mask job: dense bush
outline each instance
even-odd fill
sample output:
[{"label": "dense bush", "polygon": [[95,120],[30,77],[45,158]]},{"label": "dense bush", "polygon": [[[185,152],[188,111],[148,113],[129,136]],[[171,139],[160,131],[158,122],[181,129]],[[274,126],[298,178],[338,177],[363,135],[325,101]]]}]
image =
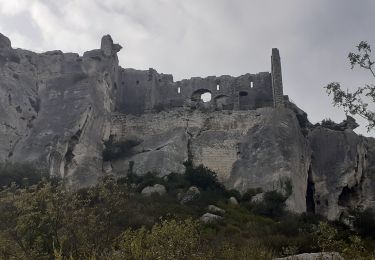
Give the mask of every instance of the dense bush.
[{"label": "dense bush", "polygon": [[285,212],[285,206],[286,206],[285,202],[287,198],[287,197],[276,191],[269,191],[264,194],[263,200],[260,202],[254,204],[253,211],[254,213],[270,217],[278,217],[282,216]]},{"label": "dense bush", "polygon": [[185,176],[186,179],[191,185],[196,186],[204,190],[216,190],[225,191],[225,189],[223,185],[218,181],[217,174],[206,167],[202,165],[200,165],[197,167],[193,167],[192,163],[188,161],[185,164],[186,169]]},{"label": "dense bush", "polygon": [[355,229],[359,231],[358,232],[364,236],[369,236],[375,238],[375,215],[372,209],[367,209],[365,210],[357,210],[353,212],[352,212],[354,216],[354,220],[353,222]]},{"label": "dense bush", "polygon": [[[316,216],[305,214],[301,216],[285,212],[285,196],[275,192],[265,192],[263,203],[254,205],[245,200],[237,206],[227,203],[227,196],[237,195],[217,184],[216,176],[209,176],[212,172],[198,167],[200,172],[205,172],[205,178],[194,179],[195,173],[188,175],[173,174],[165,178],[160,178],[154,174],[148,174],[144,176],[133,176],[119,180],[107,175],[95,186],[75,191],[70,190],[61,183],[52,183],[46,179],[35,185],[30,185],[25,188],[12,186],[0,190],[0,259],[193,259],[266,259],[298,253],[326,250],[338,251],[350,259],[371,259],[374,248],[374,241],[369,238],[365,242],[354,232],[327,222]],[[210,224],[203,224],[197,221],[202,214],[207,213],[207,204],[214,204],[225,210],[223,221]],[[201,198],[189,205],[181,205],[176,195],[179,190],[184,190],[193,184],[201,188]],[[152,185],[156,182],[167,186],[168,192],[162,198],[157,196],[144,197],[138,192],[143,185]]]},{"label": "dense bush", "polygon": [[249,189],[242,195],[241,200],[245,202],[250,202],[252,198],[256,195],[260,193],[262,193],[262,188],[251,188]]},{"label": "dense bush", "polygon": [[0,189],[5,186],[9,186],[13,183],[20,187],[25,187],[31,185],[37,184],[44,178],[48,178],[48,172],[44,170],[39,169],[34,165],[30,163],[14,163],[7,162],[3,163],[0,163]]},{"label": "dense bush", "polygon": [[179,221],[173,220],[164,220],[159,223],[157,223],[149,230],[142,228],[136,230],[128,229],[122,233],[116,246],[119,249],[116,253],[116,258],[121,259],[148,260],[159,259],[196,259],[204,253],[201,250],[202,247],[200,243],[199,222],[188,219],[181,221]]}]

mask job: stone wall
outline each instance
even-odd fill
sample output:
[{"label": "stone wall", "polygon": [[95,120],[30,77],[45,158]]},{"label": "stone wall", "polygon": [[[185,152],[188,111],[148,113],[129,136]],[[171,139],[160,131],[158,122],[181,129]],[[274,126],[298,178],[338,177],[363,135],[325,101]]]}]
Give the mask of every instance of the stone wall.
[{"label": "stone wall", "polygon": [[283,85],[282,81],[281,62],[280,57],[279,50],[275,48],[272,49],[271,64],[272,82],[273,100],[275,109],[276,108],[283,107],[284,105]]},{"label": "stone wall", "polygon": [[[175,82],[172,75],[158,73],[153,69],[145,71],[130,69],[122,69],[118,83],[119,97],[116,108],[118,112],[137,115],[150,112],[166,111],[173,108],[180,107],[189,107],[193,109],[204,109],[209,111],[220,110],[253,110],[262,107],[270,107],[274,106],[275,92],[277,97],[282,96],[282,90],[280,60],[273,59],[272,62],[275,63],[273,73],[263,72],[255,74],[246,74],[238,77],[234,77],[225,75],[217,77],[213,76],[204,78],[196,77]],[[208,103],[201,100],[201,95],[207,92],[211,94],[211,99]],[[273,85],[277,87],[277,91],[272,89]],[[277,78],[273,80],[274,74]],[[273,81],[278,83],[273,84]]]}]

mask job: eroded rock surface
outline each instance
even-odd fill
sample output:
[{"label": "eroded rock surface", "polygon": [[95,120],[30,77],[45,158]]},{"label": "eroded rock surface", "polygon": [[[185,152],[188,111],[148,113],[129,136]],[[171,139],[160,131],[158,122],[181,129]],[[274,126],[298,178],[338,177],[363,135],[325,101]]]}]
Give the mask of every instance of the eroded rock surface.
[{"label": "eroded rock surface", "polygon": [[339,253],[335,252],[321,252],[317,253],[307,253],[296,255],[280,258],[276,258],[273,260],[344,260],[344,259]]},{"label": "eroded rock surface", "polygon": [[37,161],[49,169],[51,175],[67,177],[73,185],[89,185],[95,183],[97,178],[101,174],[102,164],[101,153],[103,145],[101,141],[109,135],[110,119],[110,113],[114,104],[115,91],[114,87],[118,71],[118,61],[115,52],[108,56],[100,49],[85,53],[81,58],[78,54],[55,51],[38,54],[28,51],[10,48],[10,44],[1,35],[0,44],[0,133],[0,160],[19,161]]},{"label": "eroded rock surface", "polygon": [[333,220],[339,218],[343,212],[349,207],[353,208],[362,204],[364,196],[363,188],[365,177],[365,170],[367,166],[367,157],[366,140],[362,137],[355,134],[352,130],[336,131],[326,128],[318,127],[310,132],[309,139],[313,153],[311,167],[309,171],[309,178],[313,191],[313,198],[315,207],[314,211]]},{"label": "eroded rock surface", "polygon": [[[283,95],[280,58],[277,49],[273,50],[272,63],[272,72],[249,73],[238,77],[226,76],[201,78],[197,77],[174,82],[172,75],[157,73],[153,68],[146,71],[120,68],[116,53],[122,49],[109,35],[103,36],[100,49],[88,51],[82,55],[53,51],[38,53],[20,49],[13,49],[8,38],[0,33],[0,161],[34,161],[49,169],[50,174],[66,178],[71,185],[79,187],[94,184],[101,175],[108,174],[123,176],[129,173],[141,175],[152,171],[163,177],[173,172],[181,174],[185,172],[184,162],[190,160],[196,166],[202,164],[217,173],[220,181],[228,187],[244,192],[251,188],[262,188],[263,193],[272,190],[278,190],[288,197],[287,204],[289,209],[296,212],[312,211],[333,219],[344,217],[350,207],[375,208],[375,140],[356,135],[352,130],[358,125],[352,117],[340,124],[328,123],[313,126],[308,122],[306,113],[293,104]],[[104,143],[112,138],[116,142],[127,142],[126,151],[119,156],[103,159]],[[205,102],[201,100],[201,94],[211,94],[211,102]]]}]

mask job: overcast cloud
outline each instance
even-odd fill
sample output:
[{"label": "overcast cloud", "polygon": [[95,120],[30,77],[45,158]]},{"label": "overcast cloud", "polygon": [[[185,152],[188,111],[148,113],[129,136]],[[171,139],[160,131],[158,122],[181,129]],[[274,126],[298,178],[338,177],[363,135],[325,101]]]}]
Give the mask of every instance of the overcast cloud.
[{"label": "overcast cloud", "polygon": [[[142,69],[154,68],[159,72],[173,74],[175,80],[197,76],[221,75],[228,74],[236,76],[250,72],[270,71],[270,55],[272,47],[278,47],[281,53],[284,85],[284,91],[296,104],[307,112],[313,124],[327,117],[340,122],[345,116],[341,110],[333,107],[323,88],[327,84],[332,81],[338,81],[348,88],[375,81],[368,74],[359,70],[351,70],[347,60],[347,55],[360,40],[366,40],[375,47],[375,1],[371,0],[354,1],[350,0],[148,0],[0,0],[0,31],[11,39],[13,47],[42,51],[60,49],[66,52],[77,52],[81,54],[85,51],[99,47],[101,35],[110,33],[113,39],[124,47],[119,56],[121,66]],[[364,125],[357,132],[367,135]]]}]

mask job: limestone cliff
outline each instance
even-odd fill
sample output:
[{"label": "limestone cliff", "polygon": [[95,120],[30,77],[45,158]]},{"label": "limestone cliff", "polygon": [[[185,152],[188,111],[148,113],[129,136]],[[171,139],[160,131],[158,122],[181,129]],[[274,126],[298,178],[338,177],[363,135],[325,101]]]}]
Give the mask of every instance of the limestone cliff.
[{"label": "limestone cliff", "polygon": [[[0,161],[35,161],[49,169],[50,174],[64,177],[74,186],[84,186],[94,184],[100,176],[110,173],[121,176],[131,171],[139,176],[148,172],[156,172],[163,176],[172,172],[181,173],[185,171],[184,162],[190,159],[196,165],[202,164],[218,173],[219,179],[228,187],[244,192],[248,189],[261,187],[263,191],[276,190],[290,195],[287,201],[289,209],[298,212],[312,211],[332,219],[344,218],[349,207],[374,207],[374,189],[375,141],[355,134],[345,122],[336,127],[314,126],[308,123],[306,114],[288,100],[287,96],[282,96],[281,65],[278,51],[274,50],[272,60],[272,73],[264,72],[233,77],[229,76],[198,78],[174,82],[171,75],[158,73],[154,70],[142,71],[120,68],[116,54],[122,47],[113,43],[110,36],[104,36],[100,49],[89,51],[82,55],[53,51],[39,54],[21,49],[13,49],[9,39],[0,34]],[[103,158],[103,152],[109,140],[126,146],[126,152],[115,158]],[[211,95],[211,102],[203,102],[200,98],[205,92]]]},{"label": "limestone cliff", "polygon": [[[110,113],[114,104],[115,91],[114,86],[117,79],[118,63],[116,52],[120,48],[113,45],[110,36],[103,37],[103,48],[87,52],[81,58],[78,54],[53,51],[39,54],[19,49],[12,49],[9,41],[5,36],[1,36],[0,61],[0,133],[0,160],[21,161],[36,161],[49,168],[50,174],[65,177],[73,184],[82,185],[93,184],[101,173],[102,162],[101,158],[102,140],[109,134],[110,120]],[[112,48],[113,52],[109,53],[105,48]]]}]

